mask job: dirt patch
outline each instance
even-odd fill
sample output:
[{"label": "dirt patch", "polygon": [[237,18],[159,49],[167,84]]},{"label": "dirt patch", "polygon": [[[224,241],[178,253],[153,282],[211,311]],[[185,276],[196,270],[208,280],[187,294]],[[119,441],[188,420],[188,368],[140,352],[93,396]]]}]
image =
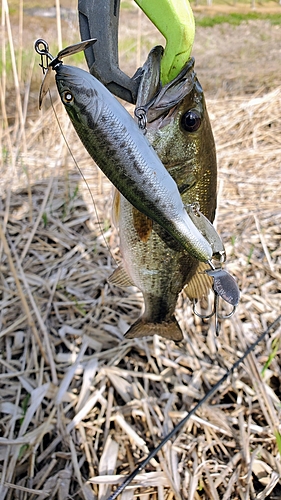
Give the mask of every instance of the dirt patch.
[{"label": "dirt patch", "polygon": [[227,24],[217,25],[211,28],[197,28],[193,53],[195,57],[198,76],[205,91],[208,95],[217,96],[254,94],[258,92],[266,92],[280,85],[281,41],[281,25],[271,25],[269,21],[247,21],[238,26],[231,26]]},{"label": "dirt patch", "polygon": [[276,2],[272,1],[267,2],[263,4],[261,2],[253,1],[251,3],[241,3],[234,0],[233,3],[226,3],[228,2],[218,4],[214,3],[211,5],[192,5],[193,13],[194,11],[195,16],[198,14],[206,16],[212,16],[220,14],[239,13],[247,14],[250,12],[254,12],[262,14],[280,14],[281,10],[280,4]]}]

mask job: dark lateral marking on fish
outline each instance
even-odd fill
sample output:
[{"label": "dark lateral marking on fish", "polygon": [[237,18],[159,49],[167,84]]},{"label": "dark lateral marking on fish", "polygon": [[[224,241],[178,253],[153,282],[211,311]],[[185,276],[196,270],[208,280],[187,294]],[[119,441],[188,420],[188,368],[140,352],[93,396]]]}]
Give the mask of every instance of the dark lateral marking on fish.
[{"label": "dark lateral marking on fish", "polygon": [[153,183],[150,181],[148,181],[147,184],[148,187],[151,188],[153,187]]},{"label": "dark lateral marking on fish", "polygon": [[91,132],[99,142],[99,148],[98,152],[94,141],[90,141],[89,134],[84,134],[80,137],[82,142],[85,146],[91,156],[95,157],[104,162],[105,162],[110,155],[115,160],[114,167],[114,172],[112,169],[109,173],[112,179],[111,180],[114,185],[114,180],[117,176],[121,174],[123,180],[122,181],[124,184],[129,182],[131,187],[137,191],[138,191],[138,184],[135,180],[128,176],[124,170],[119,158],[118,153],[114,147],[114,145],[108,145],[106,132],[97,129],[94,133],[93,130]]},{"label": "dark lateral marking on fish", "polygon": [[137,161],[135,159],[133,162],[134,169],[140,174],[144,173],[143,172],[142,167],[141,169]]},{"label": "dark lateral marking on fish", "polygon": [[153,221],[145,215],[140,212],[135,207],[133,210],[133,223],[136,231],[141,241],[145,243],[147,242],[149,238],[152,231],[153,223]]},{"label": "dark lateral marking on fish", "polygon": [[[102,157],[105,162],[109,155],[113,159],[115,159],[114,167],[114,171],[111,171],[112,180],[114,184],[114,179],[117,175],[121,175],[123,179],[123,183],[130,183],[131,188],[136,190],[137,193],[139,191],[139,187],[138,183],[128,176],[124,170],[122,165],[118,156],[118,152],[114,144],[108,144],[108,139],[106,130],[98,129],[93,132],[93,123],[91,133],[95,135],[95,137],[98,141],[99,145],[99,153],[96,149],[95,145],[95,141],[91,141],[88,134],[81,135],[81,139],[87,150],[91,149],[92,153],[97,159]],[[130,144],[125,144],[125,154],[127,154],[127,158],[131,156],[128,155],[131,153],[132,163],[136,161],[133,151]],[[143,172],[142,165],[137,165],[137,171],[140,176]],[[102,115],[101,114],[100,119],[103,123],[108,123],[106,116]],[[88,123],[92,114],[84,110]],[[147,183],[149,189],[154,187],[153,183],[149,182]],[[84,128],[83,124],[81,128]]]},{"label": "dark lateral marking on fish", "polygon": [[[81,132],[80,138],[91,156],[96,158],[97,163],[102,162],[106,162],[109,155],[114,162],[115,159],[114,168],[115,169],[108,172],[111,177],[111,181],[114,185],[114,181],[121,173],[122,183],[125,184],[130,183],[131,189],[138,193],[140,187],[138,182],[132,178],[124,171],[123,164],[120,163],[119,152],[115,144],[116,140],[108,144],[108,124],[110,124],[110,120],[103,112],[99,117],[99,121],[105,124],[105,128],[102,127],[94,129],[95,122],[89,110],[84,109],[83,112],[87,120],[88,126],[91,130],[90,132],[83,134]],[[127,144],[124,137],[121,145],[124,145],[124,153],[129,161],[131,160],[132,166],[138,175],[142,177],[142,183],[146,185],[147,189],[150,189],[152,193],[155,193],[155,186],[154,182],[145,179],[145,167],[142,163],[138,163],[135,156],[135,152],[130,143],[130,140]],[[121,137],[124,132],[127,137],[128,133],[127,130],[121,126],[118,130]],[[162,206],[162,200],[158,198],[155,206]],[[91,135],[94,135],[96,141],[91,141]],[[87,130],[84,125],[80,125],[80,128]],[[98,151],[95,143],[98,142],[99,146]],[[114,137],[116,133],[116,125],[115,123]]]}]

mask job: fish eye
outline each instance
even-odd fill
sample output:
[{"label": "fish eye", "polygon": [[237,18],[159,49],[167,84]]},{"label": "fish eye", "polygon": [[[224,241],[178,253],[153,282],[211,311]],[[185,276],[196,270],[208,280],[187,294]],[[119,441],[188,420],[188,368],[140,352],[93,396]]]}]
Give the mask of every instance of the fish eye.
[{"label": "fish eye", "polygon": [[184,113],[184,114],[181,119],[181,124],[184,130],[188,132],[196,132],[199,128],[201,124],[201,117],[198,112],[197,110],[192,109]]},{"label": "fish eye", "polygon": [[62,98],[65,103],[69,103],[73,101],[74,99],[74,98],[73,94],[69,91],[67,90],[62,93]]}]

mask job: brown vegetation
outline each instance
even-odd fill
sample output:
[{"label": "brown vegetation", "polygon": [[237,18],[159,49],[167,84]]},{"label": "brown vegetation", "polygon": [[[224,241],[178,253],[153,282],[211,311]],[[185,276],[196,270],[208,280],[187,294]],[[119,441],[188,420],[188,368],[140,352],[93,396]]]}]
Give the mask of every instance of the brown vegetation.
[{"label": "brown vegetation", "polygon": [[[220,337],[215,336],[213,322],[205,323],[194,317],[189,303],[182,295],[178,300],[177,317],[185,334],[184,341],[178,345],[160,338],[123,341],[123,332],[139,315],[142,299],[136,290],[123,291],[108,284],[107,279],[119,258],[118,237],[110,222],[111,186],[89,158],[77,139],[55,95],[55,110],[67,141],[84,177],[80,175],[66,146],[52,109],[47,106],[40,114],[35,107],[38,92],[38,71],[31,60],[29,76],[37,74],[18,86],[1,87],[3,109],[1,131],[2,147],[0,212],[1,297],[0,314],[0,414],[0,499],[105,499],[121,480],[161,439],[206,393],[257,337],[280,314],[281,240],[280,130],[281,96],[279,73],[274,65],[280,45],[280,27],[269,30],[268,23],[255,21],[241,28],[231,27],[232,37],[223,27],[208,31],[197,29],[195,49],[198,76],[207,90],[208,106],[216,140],[219,164],[219,195],[217,226],[227,249],[227,268],[237,279],[241,292],[241,302],[234,317],[222,323]],[[281,495],[280,436],[280,330],[279,324],[212,398],[136,479],[122,498],[163,499],[279,499]],[[122,63],[133,58],[135,68],[138,40],[141,44],[140,60],[146,54],[155,32],[142,15],[142,39],[135,37],[135,50],[131,53],[129,41],[123,52]],[[121,33],[130,41],[137,24],[137,10],[126,12],[127,29]],[[259,60],[261,49],[265,59],[255,74],[254,61]],[[257,33],[268,33],[267,41],[256,42]],[[246,46],[242,56],[234,47],[243,47],[242,32]],[[258,42],[260,52],[253,54]]]}]

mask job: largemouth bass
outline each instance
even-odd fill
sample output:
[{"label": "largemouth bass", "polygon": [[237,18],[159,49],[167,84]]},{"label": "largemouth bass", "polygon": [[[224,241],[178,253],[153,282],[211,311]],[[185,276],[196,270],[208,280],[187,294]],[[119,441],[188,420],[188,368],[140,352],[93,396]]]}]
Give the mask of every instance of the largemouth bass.
[{"label": "largemouth bass", "polygon": [[[217,167],[215,145],[202,89],[194,73],[194,60],[190,60],[180,75],[158,92],[160,86],[159,77],[161,54],[161,48],[157,47],[152,50],[144,67],[144,72],[138,95],[137,107],[145,111],[147,122],[147,137],[165,166],[177,184],[184,205],[198,203],[202,212],[210,221],[214,220],[216,204]],[[178,295],[184,287],[189,298],[198,298],[207,294],[212,284],[210,277],[203,272],[207,265],[200,263],[197,258],[186,252],[180,244],[171,237],[165,229],[141,213],[116,191],[114,207],[114,220],[119,229],[121,251],[124,263],[112,274],[111,281],[122,286],[133,284],[139,288],[143,294],[145,310],[143,314],[124,336],[128,338],[148,336],[156,333],[164,337],[178,341],[182,339],[182,333],[174,315]]]},{"label": "largemouth bass", "polygon": [[[154,150],[140,130],[137,124],[125,109],[98,80],[84,70],[70,66],[64,65],[60,62],[54,66],[57,86],[60,96],[78,136],[93,159],[121,194],[137,209],[165,229],[173,239],[175,239],[184,250],[200,261],[207,261],[211,259],[213,254],[212,246],[205,238],[192,221],[184,207],[184,203],[175,181],[165,168]],[[197,173],[192,171],[189,180],[193,185]],[[179,158],[175,160],[174,167],[180,162],[180,151]]]}]

